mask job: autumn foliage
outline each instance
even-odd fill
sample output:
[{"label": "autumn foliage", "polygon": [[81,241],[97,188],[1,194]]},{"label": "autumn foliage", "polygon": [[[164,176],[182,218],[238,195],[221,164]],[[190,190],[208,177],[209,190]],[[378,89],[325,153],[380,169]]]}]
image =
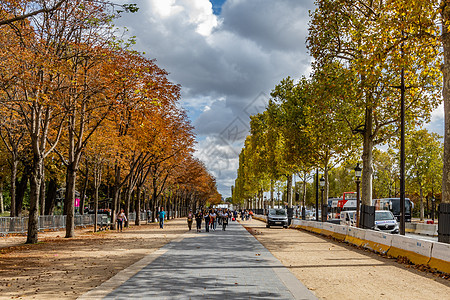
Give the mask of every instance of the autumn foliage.
[{"label": "autumn foliage", "polygon": [[118,6],[108,1],[87,1],[83,0],[65,1],[9,1],[0,4],[0,75],[0,131],[10,167],[11,216],[16,216],[16,181],[20,178],[30,178],[28,243],[37,243],[38,215],[44,213],[44,207],[50,207],[50,214],[55,206],[55,189],[63,187],[63,212],[67,215],[66,238],[74,235],[75,200],[77,191],[91,198],[91,210],[103,198],[112,198],[109,203],[103,202],[103,206],[112,210],[112,217],[122,207],[128,212],[150,209],[155,212],[157,207],[162,205],[181,216],[190,207],[220,200],[214,179],[201,162],[193,158],[195,138],[190,122],[180,104],[180,87],[168,80],[166,71],[157,66],[154,61],[131,49],[132,41],[118,40],[113,22],[120,14]]}]

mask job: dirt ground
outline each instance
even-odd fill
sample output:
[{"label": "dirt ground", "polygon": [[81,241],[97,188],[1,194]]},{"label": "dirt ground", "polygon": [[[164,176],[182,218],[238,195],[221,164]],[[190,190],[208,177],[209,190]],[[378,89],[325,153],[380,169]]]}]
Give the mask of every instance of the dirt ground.
[{"label": "dirt ground", "polygon": [[47,232],[39,234],[39,243],[34,245],[24,245],[27,238],[23,236],[9,237],[0,237],[0,299],[75,299],[110,278],[123,269],[158,249],[187,231],[186,220],[170,220],[162,231],[157,224],[134,226],[126,229],[122,232],[108,231],[93,233],[93,228],[77,229],[75,238],[65,239],[65,231]]},{"label": "dirt ground", "polygon": [[436,275],[414,269],[409,266],[401,264],[392,259],[339,242],[317,235],[303,231],[293,229],[271,228],[265,228],[265,223],[256,220],[241,222],[247,229],[251,233],[301,281],[321,299],[448,299],[450,292],[450,280],[441,278]]}]

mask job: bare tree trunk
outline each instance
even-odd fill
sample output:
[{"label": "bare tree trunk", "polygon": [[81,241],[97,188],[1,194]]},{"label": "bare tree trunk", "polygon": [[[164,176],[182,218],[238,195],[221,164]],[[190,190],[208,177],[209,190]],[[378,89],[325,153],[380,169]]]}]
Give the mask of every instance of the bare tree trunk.
[{"label": "bare tree trunk", "polygon": [[3,177],[0,177],[0,211],[3,215],[4,211],[4,206],[3,189],[4,184],[3,181]]},{"label": "bare tree trunk", "polygon": [[45,177],[45,166],[43,166],[41,170],[41,181],[40,190],[39,201],[40,215],[44,215],[45,205],[45,197],[46,193],[45,192],[46,188]]},{"label": "bare tree trunk", "polygon": [[75,207],[74,205],[75,197],[76,175],[75,162],[68,165],[66,175],[66,188],[65,203],[67,215],[66,218],[66,238],[74,237],[75,233],[75,223],[74,225],[75,217]]},{"label": "bare tree trunk", "polygon": [[[98,200],[99,200],[98,196],[99,188],[101,183],[102,173],[102,163],[101,163],[94,165],[94,172],[93,176],[94,182],[94,187],[95,191],[94,198],[94,232],[98,231],[97,230],[98,216]],[[86,176],[88,174],[87,170],[86,172]]]},{"label": "bare tree trunk", "polygon": [[16,183],[16,187],[15,204],[16,202],[15,211],[15,216],[21,216],[22,214],[23,202],[28,183],[29,177],[29,175],[25,170],[22,175],[22,177],[18,183],[18,186]]},{"label": "bare tree trunk", "polygon": [[[124,225],[125,227],[129,227],[129,216],[131,203],[133,191],[133,186],[129,186],[126,191],[125,198],[126,196],[125,203],[125,211],[126,217],[127,217]],[[130,183],[131,185],[131,182]]]},{"label": "bare tree trunk", "polygon": [[111,219],[111,229],[114,230],[116,229],[116,216],[118,212],[119,208],[119,204],[120,184],[120,165],[119,167],[117,163],[115,166],[115,178],[113,196],[114,194],[113,201],[113,205]]},{"label": "bare tree trunk", "polygon": [[420,220],[423,221],[424,219],[424,203],[423,190],[421,182],[420,183],[420,196],[419,194],[420,200]]},{"label": "bare tree trunk", "polygon": [[363,205],[372,206],[372,184],[373,162],[372,152],[373,148],[373,136],[372,138],[373,124],[372,115],[373,113],[371,108],[366,108],[365,123],[365,128],[363,136],[363,156],[362,154],[363,166],[361,183],[361,201]]},{"label": "bare tree trunk", "polygon": [[29,219],[27,237],[26,244],[34,244],[38,242],[39,218],[39,200],[41,177],[42,159],[40,155],[34,153],[33,161],[33,165],[31,178],[30,183],[30,200]]},{"label": "bare tree trunk", "polygon": [[286,200],[288,204],[288,208],[292,208],[292,182],[293,176],[294,175],[291,174],[287,175],[287,198]]},{"label": "bare tree trunk", "polygon": [[82,190],[80,196],[79,211],[82,216],[84,214],[84,210],[86,194],[87,190],[89,175],[89,167],[87,159],[86,160],[86,170],[84,178]]},{"label": "bare tree trunk", "polygon": [[271,207],[274,208],[274,183],[273,179],[271,179],[270,186],[270,195]]},{"label": "bare tree trunk", "polygon": [[10,208],[10,217],[16,217],[16,186],[17,172],[18,162],[13,156],[12,160],[11,169],[10,188],[10,197],[11,201]]},{"label": "bare tree trunk", "polygon": [[[440,207],[450,209],[450,132],[450,34],[448,28],[448,23],[450,20],[450,5],[447,0],[441,0],[442,36],[442,42],[443,46],[444,62],[441,67],[443,75],[443,90],[442,94],[444,103],[444,117],[445,121],[444,138],[443,172],[442,179],[442,198]],[[450,232],[448,224],[443,224],[440,220],[444,220],[446,215],[448,216],[448,212],[446,212],[439,210],[439,223],[438,233],[439,231],[438,240],[439,242],[450,243]]]},{"label": "bare tree trunk", "polygon": [[305,207],[306,205],[306,194],[307,188],[306,190],[307,186],[307,178],[306,171],[303,178],[303,187],[302,191],[303,189],[302,202],[302,206]]},{"label": "bare tree trunk", "polygon": [[140,226],[140,222],[141,222],[140,218],[141,204],[141,187],[139,186],[137,186],[136,193],[135,209],[136,213],[135,224],[136,226]]},{"label": "bare tree trunk", "polygon": [[53,215],[53,211],[56,200],[57,188],[57,183],[56,179],[52,178],[51,178],[48,185],[47,195],[46,197],[45,204],[44,215]]}]

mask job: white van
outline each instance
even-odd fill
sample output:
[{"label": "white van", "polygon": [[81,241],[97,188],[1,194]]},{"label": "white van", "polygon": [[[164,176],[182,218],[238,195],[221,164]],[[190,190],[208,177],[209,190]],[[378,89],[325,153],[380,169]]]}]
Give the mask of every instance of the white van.
[{"label": "white van", "polygon": [[343,225],[355,226],[356,222],[356,211],[352,210],[350,211],[341,211],[340,214],[340,224]]},{"label": "white van", "polygon": [[375,213],[375,225],[374,230],[381,231],[388,233],[397,234],[399,233],[399,226],[396,220],[396,219],[391,211],[381,210],[376,210]]}]

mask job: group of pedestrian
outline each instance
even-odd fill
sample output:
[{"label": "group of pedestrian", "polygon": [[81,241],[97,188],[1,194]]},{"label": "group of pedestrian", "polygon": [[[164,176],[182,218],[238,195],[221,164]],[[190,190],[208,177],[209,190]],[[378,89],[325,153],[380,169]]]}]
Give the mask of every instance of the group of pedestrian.
[{"label": "group of pedestrian", "polygon": [[241,220],[244,221],[244,220],[246,221],[251,220],[253,215],[253,211],[251,210],[241,210],[240,212],[241,216]]},{"label": "group of pedestrian", "polygon": [[192,223],[195,218],[197,232],[202,232],[202,223],[204,223],[206,233],[210,231],[210,230],[215,231],[218,225],[222,226],[222,230],[225,231],[230,219],[235,219],[235,217],[231,211],[227,209],[218,208],[218,209],[211,208],[209,209],[200,209],[194,214],[191,209],[187,216],[187,222],[190,231],[192,228]]}]

